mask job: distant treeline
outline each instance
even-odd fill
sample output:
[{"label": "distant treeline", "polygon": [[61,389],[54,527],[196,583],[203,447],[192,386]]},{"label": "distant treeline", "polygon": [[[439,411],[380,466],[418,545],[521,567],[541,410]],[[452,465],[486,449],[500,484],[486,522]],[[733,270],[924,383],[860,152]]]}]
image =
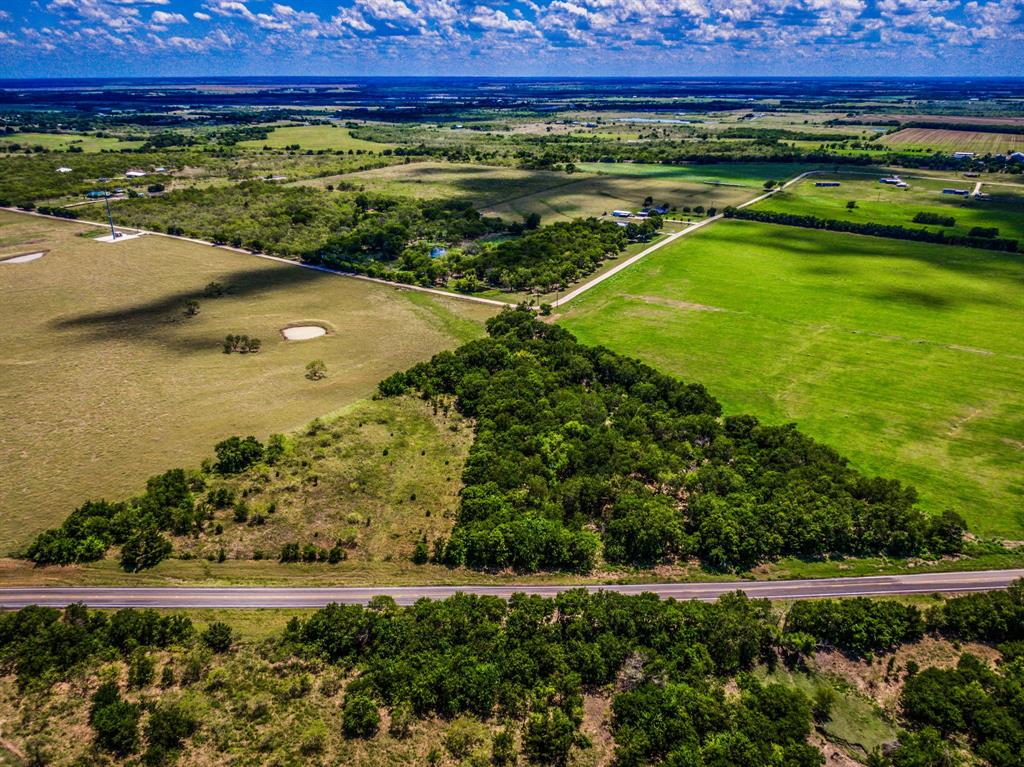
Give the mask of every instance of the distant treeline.
[{"label": "distant treeline", "polygon": [[833,219],[824,219],[814,216],[734,208],[729,206],[724,212],[725,217],[775,224],[858,234],[895,239],[977,248],[1007,252],[1018,252],[1018,240],[993,237],[949,234],[941,230],[911,229],[897,225],[886,225],[874,223],[863,223]]}]

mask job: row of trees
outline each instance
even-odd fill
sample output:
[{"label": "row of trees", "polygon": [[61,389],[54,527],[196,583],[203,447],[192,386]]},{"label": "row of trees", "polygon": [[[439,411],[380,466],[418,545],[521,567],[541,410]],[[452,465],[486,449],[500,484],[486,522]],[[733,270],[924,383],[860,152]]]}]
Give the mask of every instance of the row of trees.
[{"label": "row of trees", "polygon": [[975,234],[965,236],[949,234],[941,230],[912,229],[897,225],[888,225],[869,222],[857,222],[833,219],[824,219],[814,216],[727,207],[724,212],[725,217],[806,228],[834,231],[921,242],[978,248],[1008,252],[1018,252],[1018,240],[983,236]]},{"label": "row of trees", "polygon": [[[203,472],[189,472],[178,468],[150,478],[142,495],[121,502],[88,501],[71,513],[59,527],[46,530],[36,538],[24,555],[38,565],[64,565],[94,561],[103,558],[110,546],[120,546],[120,562],[123,569],[132,572],[153,567],[172,554],[172,545],[162,533],[169,532],[178,535],[198,534],[212,516],[212,510],[230,505],[233,499],[224,487],[214,487],[202,501],[198,495],[205,489],[209,475]],[[251,436],[244,438],[233,436],[217,444],[215,448],[216,460],[208,465],[210,474],[226,476],[239,473],[259,462],[274,464],[285,452],[285,437],[272,434],[266,445]]]},{"label": "row of trees", "polygon": [[601,547],[608,562],[644,566],[694,557],[716,570],[742,570],[785,555],[812,556],[886,554],[897,556],[959,552],[965,525],[955,513],[932,518],[918,509],[916,491],[898,481],[864,476],[851,468],[842,456],[798,431],[794,425],[766,426],[752,416],[721,417],[721,405],[699,384],[686,384],[606,349],[581,345],[564,329],[537,321],[529,310],[505,311],[487,322],[489,336],[380,382],[380,396],[395,396],[412,389],[434,402],[451,401],[463,414],[476,419],[476,433],[464,471],[458,519],[450,539],[433,542],[435,559],[449,565],[529,571],[552,568],[586,571],[594,567]]}]

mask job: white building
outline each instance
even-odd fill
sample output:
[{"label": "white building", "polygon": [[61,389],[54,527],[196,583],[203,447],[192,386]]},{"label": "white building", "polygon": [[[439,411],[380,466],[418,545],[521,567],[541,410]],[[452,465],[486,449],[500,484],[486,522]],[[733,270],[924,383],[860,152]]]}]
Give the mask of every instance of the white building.
[{"label": "white building", "polygon": [[133,178],[141,178],[147,176],[147,172],[140,170],[130,170],[125,173],[125,177],[130,179]]},{"label": "white building", "polygon": [[56,172],[64,174],[69,173],[73,171],[73,169],[68,167],[60,167],[56,169]]}]

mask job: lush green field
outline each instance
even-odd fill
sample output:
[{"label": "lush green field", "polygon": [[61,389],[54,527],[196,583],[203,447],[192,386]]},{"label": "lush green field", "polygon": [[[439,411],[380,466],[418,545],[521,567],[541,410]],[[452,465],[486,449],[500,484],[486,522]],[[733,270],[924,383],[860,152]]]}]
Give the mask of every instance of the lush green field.
[{"label": "lush green field", "polygon": [[49,150],[66,150],[72,147],[78,147],[84,152],[98,152],[102,150],[122,151],[135,149],[143,145],[143,141],[124,141],[111,137],[100,137],[90,134],[60,134],[25,132],[24,133],[6,134],[0,137],[0,146],[14,144],[20,144],[23,148],[41,146]]},{"label": "lush green field", "polygon": [[384,144],[353,138],[347,128],[334,125],[309,125],[303,126],[280,127],[273,129],[266,140],[253,140],[238,143],[239,147],[261,148],[265,146],[280,148],[297,145],[303,150],[343,150],[367,150],[378,151],[392,146]]},{"label": "lush green field", "polygon": [[[942,194],[942,189],[949,187],[973,191],[978,179],[966,178],[956,182],[905,176],[910,188],[902,189],[879,183],[878,178],[857,174],[841,173],[812,176],[757,204],[756,209],[824,218],[921,228],[912,221],[917,213],[924,212],[953,217],[956,223],[953,227],[927,226],[932,230],[942,229],[950,234],[966,235],[972,227],[997,227],[1001,237],[1024,238],[1024,198],[1006,196],[1016,190],[1012,187],[982,184],[981,191],[999,198],[977,200],[960,196]],[[822,180],[838,180],[842,185],[838,187],[816,187],[815,183]],[[857,202],[855,209],[846,208],[849,201]]]},{"label": "lush green field", "polygon": [[[173,466],[198,465],[218,440],[232,434],[261,436],[302,426],[312,418],[335,411],[369,394],[382,377],[482,333],[481,322],[493,309],[467,302],[439,299],[156,236],[105,245],[77,235],[88,227],[0,212],[0,256],[48,251],[42,259],[20,264],[0,264],[0,291],[4,295],[5,321],[0,329],[0,399],[4,412],[0,457],[5,469],[0,480],[0,535],[5,551],[27,542],[37,531],[59,522],[73,507],[90,496],[120,497],[137,491],[147,476]],[[330,329],[330,335],[305,342],[285,341],[280,329],[309,319]],[[264,345],[258,354],[223,354],[220,343],[228,333],[259,337]],[[327,362],[328,378],[314,383],[304,377],[304,365],[317,357]],[[227,296],[207,298],[203,288],[213,280],[228,286]],[[188,318],[183,312],[188,299],[200,301],[199,315]]]},{"label": "lush green field", "polygon": [[1020,256],[732,221],[719,223],[660,251],[583,295],[563,312],[562,322],[585,342],[602,344],[639,357],[686,380],[702,381],[730,412],[753,412],[772,422],[796,420],[803,430],[837,448],[863,470],[898,477],[916,485],[928,510],[957,509],[979,535],[1024,539],[1024,443],[1024,395],[1020,385],[1024,372],[1024,284],[1020,279]]},{"label": "lush green field", "polygon": [[668,165],[633,163],[580,163],[578,167],[581,171],[632,177],[676,179],[712,184],[724,184],[759,187],[767,180],[783,181],[809,169],[807,166],[787,163],[720,163],[705,165]]}]

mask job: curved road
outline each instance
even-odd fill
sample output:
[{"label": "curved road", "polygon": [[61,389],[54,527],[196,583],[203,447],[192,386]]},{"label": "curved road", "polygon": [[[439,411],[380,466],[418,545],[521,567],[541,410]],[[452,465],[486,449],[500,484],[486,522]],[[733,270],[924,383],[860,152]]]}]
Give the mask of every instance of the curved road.
[{"label": "curved road", "polygon": [[[510,585],[502,586],[341,587],[302,588],[298,587],[55,587],[0,589],[0,608],[15,609],[34,604],[61,608],[73,602],[83,602],[94,608],[318,608],[330,603],[365,604],[372,596],[392,596],[400,606],[411,604],[422,598],[443,599],[459,592],[507,598],[516,593],[551,596],[576,586]],[[589,591],[612,591],[623,594],[655,593],[662,598],[711,601],[726,593],[742,590],[751,597],[778,600],[841,597],[975,592],[1004,589],[1017,579],[1024,578],[1024,569],[818,579],[804,580],[621,585],[587,585]]]}]

